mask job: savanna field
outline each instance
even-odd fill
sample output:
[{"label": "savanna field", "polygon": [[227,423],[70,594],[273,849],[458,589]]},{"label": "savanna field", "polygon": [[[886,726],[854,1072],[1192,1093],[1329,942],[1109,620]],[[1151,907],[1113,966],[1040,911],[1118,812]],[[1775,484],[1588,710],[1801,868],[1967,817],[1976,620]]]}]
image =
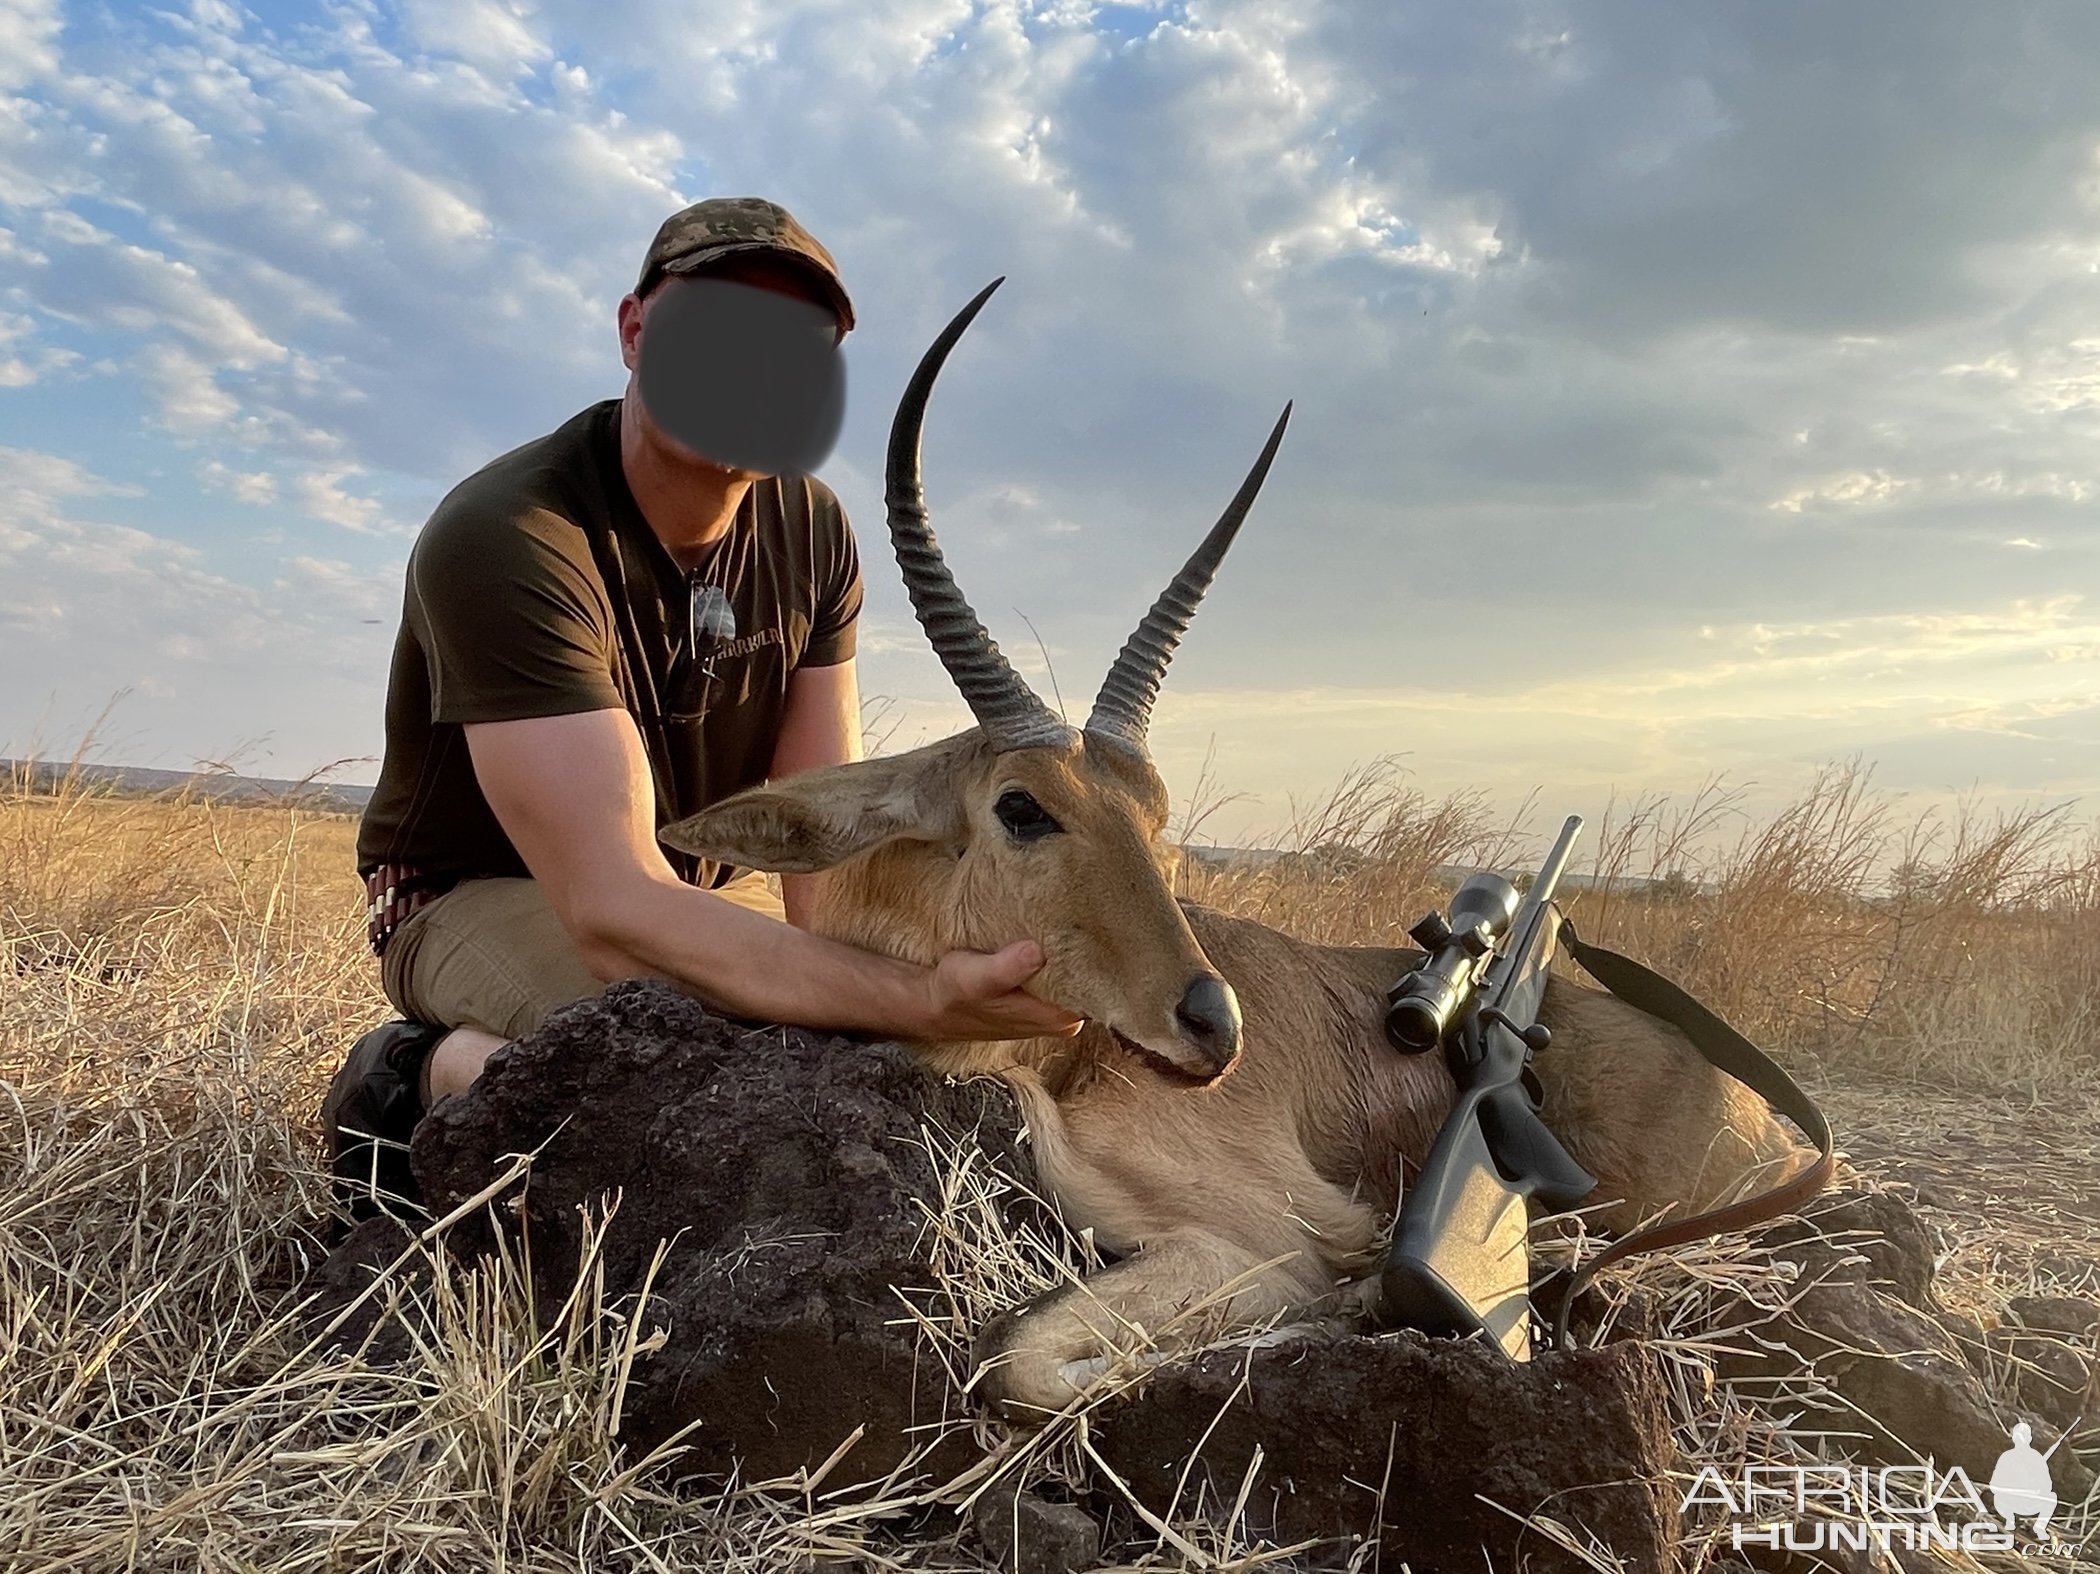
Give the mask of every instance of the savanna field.
[{"label": "savanna field", "polygon": [[[326,1188],[314,1111],[347,1044],[387,1012],[363,946],[350,817],[306,808],[37,790],[0,786],[0,1568],[11,1570],[620,1570],[979,1566],[947,1508],[905,1485],[874,1505],[839,1505],[818,1481],[678,1486],[673,1462],[628,1458],[618,1436],[621,1373],[649,1357],[648,1310],[576,1293],[556,1326],[536,1326],[514,1262],[438,1282],[427,1339],[389,1366],[318,1348],[297,1314],[301,1281],[324,1252]],[[1625,804],[1586,837],[1568,904],[1585,934],[1670,973],[1782,1058],[1824,1101],[1855,1164],[1910,1194],[1941,1238],[1941,1296],[1989,1327],[2015,1296],[2100,1294],[2100,845],[2090,824],[2059,813],[1911,816],[1854,769],[1832,768],[1776,818],[1745,821],[1726,792]],[[1423,798],[1395,771],[1372,767],[1343,782],[1280,838],[1291,855],[1258,864],[1183,860],[1186,895],[1319,941],[1399,943],[1452,866],[1525,866],[1544,837],[1509,835],[1479,802]],[[1620,1271],[1656,1297],[1687,1459],[1814,1457],[1781,1406],[1715,1387],[1697,1332],[1709,1296],[1768,1271],[1751,1247],[1725,1241]],[[930,1218],[929,1286],[957,1320],[925,1335],[959,1348],[969,1319],[1054,1278],[1067,1242],[998,1240],[960,1152],[950,1195]],[[1150,1567],[1249,1567],[1287,1563],[1295,1549],[1252,1546],[1198,1510],[1145,1527]],[[1011,1468],[1052,1475],[1074,1468],[1070,1436],[1036,1441]],[[1200,790],[1179,829],[1200,846],[1205,814]],[[2064,1529],[2091,1535],[2091,1503],[2065,1507]],[[2006,1556],[1999,1567],[2074,1567]]]}]

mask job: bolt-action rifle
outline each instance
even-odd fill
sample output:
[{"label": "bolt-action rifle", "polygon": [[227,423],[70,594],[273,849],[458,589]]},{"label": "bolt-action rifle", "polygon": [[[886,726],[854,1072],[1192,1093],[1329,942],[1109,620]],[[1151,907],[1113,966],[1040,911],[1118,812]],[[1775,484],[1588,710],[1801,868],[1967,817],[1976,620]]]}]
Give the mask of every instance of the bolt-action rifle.
[{"label": "bolt-action rifle", "polygon": [[1457,1083],[1454,1105],[1399,1213],[1381,1276],[1377,1306],[1385,1324],[1450,1335],[1485,1334],[1515,1360],[1528,1360],[1531,1349],[1527,1199],[1534,1196],[1556,1211],[1577,1205],[1597,1184],[1539,1120],[1541,1092],[1529,1061],[1550,1043],[1550,1032],[1536,1020],[1560,926],[1552,898],[1583,821],[1571,815],[1524,896],[1503,876],[1487,872],[1469,877],[1454,894],[1448,916],[1431,911],[1409,933],[1426,958],[1389,990],[1385,1032],[1393,1047],[1411,1055],[1442,1048]]},{"label": "bolt-action rifle", "polygon": [[1778,1184],[1738,1201],[1641,1229],[1582,1262],[1561,1294],[1553,1340],[1564,1343],[1576,1293],[1600,1268],[1627,1257],[1741,1229],[1794,1211],[1827,1185],[1836,1168],[1832,1134],[1821,1112],[1785,1071],[1731,1026],[1668,980],[1624,956],[1580,940],[1552,900],[1582,821],[1571,815],[1522,900],[1510,882],[1495,874],[1472,875],[1454,894],[1448,917],[1432,911],[1409,931],[1426,958],[1389,990],[1385,1032],[1393,1047],[1414,1055],[1442,1047],[1455,1078],[1457,1097],[1399,1212],[1371,1310],[1385,1325],[1459,1336],[1483,1334],[1517,1361],[1531,1357],[1527,1200],[1561,1211],[1582,1202],[1597,1185],[1538,1118],[1543,1095],[1529,1062],[1552,1038],[1536,1018],[1558,945],[1617,997],[1682,1031],[1691,1048],[1793,1120],[1816,1147],[1815,1159]]}]

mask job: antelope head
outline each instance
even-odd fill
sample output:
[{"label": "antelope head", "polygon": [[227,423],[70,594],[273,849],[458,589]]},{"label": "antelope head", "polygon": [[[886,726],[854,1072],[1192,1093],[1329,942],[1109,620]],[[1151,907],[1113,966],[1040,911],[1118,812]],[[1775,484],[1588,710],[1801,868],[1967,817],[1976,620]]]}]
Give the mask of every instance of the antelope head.
[{"label": "antelope head", "polygon": [[[787,874],[830,870],[815,903],[815,928],[835,938],[924,964],[955,948],[988,950],[1033,937],[1046,959],[1030,990],[1108,1029],[1124,1046],[1199,1082],[1222,1077],[1239,1055],[1242,1021],[1234,992],[1204,955],[1171,891],[1178,851],[1164,837],[1170,801],[1146,749],[1149,717],[1168,663],[1264,480],[1290,415],[1288,405],[1232,503],[1119,652],[1083,729],[1069,727],[1015,673],[957,587],[928,522],[921,476],[921,435],[931,388],[948,354],[1000,281],[995,281],[957,315],[921,360],[898,406],[888,449],[885,504],[892,542],[918,619],[979,724],[967,732],[908,753],[807,772],[737,794],[661,832],[667,845],[711,859]],[[948,1070],[998,1070],[980,1051],[960,1047],[940,1058]]]}]

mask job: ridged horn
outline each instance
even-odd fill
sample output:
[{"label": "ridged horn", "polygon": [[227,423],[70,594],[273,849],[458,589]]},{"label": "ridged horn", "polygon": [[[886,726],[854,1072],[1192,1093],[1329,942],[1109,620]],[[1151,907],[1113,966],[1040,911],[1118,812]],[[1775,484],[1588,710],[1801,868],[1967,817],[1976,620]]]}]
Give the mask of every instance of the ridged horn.
[{"label": "ridged horn", "polygon": [[921,443],[925,414],[932,387],[950,351],[993,292],[1005,281],[996,279],[957,313],[919,362],[902,396],[892,426],[887,457],[885,498],[890,537],[914,610],[938,656],[997,752],[1069,744],[1074,730],[1050,711],[1011,667],[958,588],[930,526],[923,490]]},{"label": "ridged horn", "polygon": [[1262,485],[1285,432],[1293,408],[1287,403],[1259,456],[1230,504],[1124,645],[1104,681],[1085,726],[1087,736],[1105,738],[1145,753],[1149,719],[1168,665]]}]

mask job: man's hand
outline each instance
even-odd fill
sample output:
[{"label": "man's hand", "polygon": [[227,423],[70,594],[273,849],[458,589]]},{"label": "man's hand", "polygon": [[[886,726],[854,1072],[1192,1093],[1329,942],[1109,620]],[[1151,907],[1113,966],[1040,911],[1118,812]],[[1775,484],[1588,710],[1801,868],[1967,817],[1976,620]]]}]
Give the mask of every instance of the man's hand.
[{"label": "man's hand", "polygon": [[1025,991],[1021,986],[1043,966],[1042,949],[1032,940],[1010,944],[995,954],[957,950],[942,957],[929,975],[929,1039],[967,1040],[1076,1035],[1085,1020]]}]

